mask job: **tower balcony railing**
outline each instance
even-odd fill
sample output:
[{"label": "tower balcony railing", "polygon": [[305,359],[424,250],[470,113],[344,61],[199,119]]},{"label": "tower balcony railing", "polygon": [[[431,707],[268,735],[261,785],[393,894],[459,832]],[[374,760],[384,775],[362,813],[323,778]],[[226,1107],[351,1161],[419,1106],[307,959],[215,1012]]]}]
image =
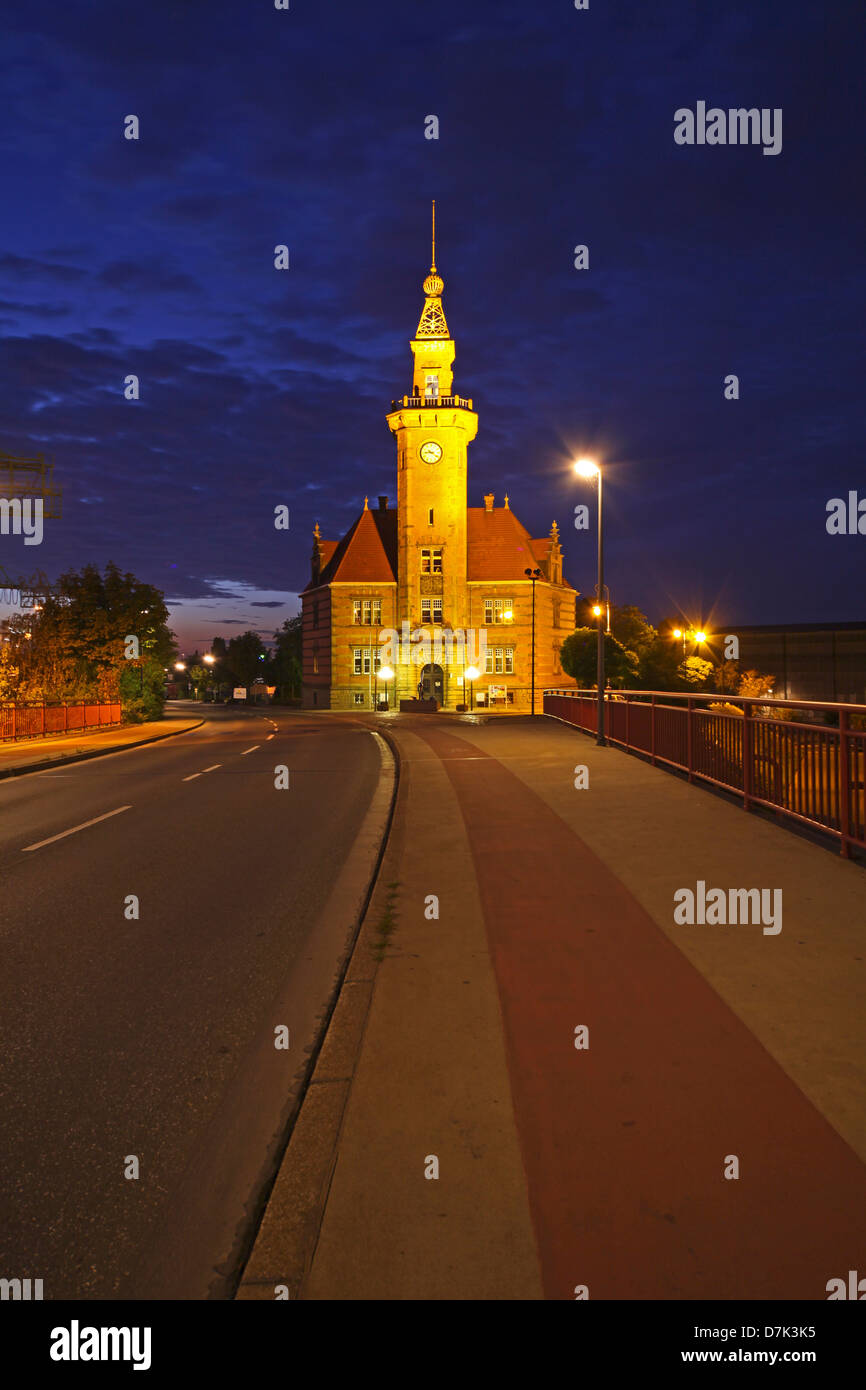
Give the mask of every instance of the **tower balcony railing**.
[{"label": "tower balcony railing", "polygon": [[405,395],[392,401],[392,408],[397,409],[402,407],[415,408],[422,408],[427,407],[436,408],[453,407],[473,410],[473,402],[471,398],[462,398],[456,395],[432,397],[424,395],[420,396]]}]

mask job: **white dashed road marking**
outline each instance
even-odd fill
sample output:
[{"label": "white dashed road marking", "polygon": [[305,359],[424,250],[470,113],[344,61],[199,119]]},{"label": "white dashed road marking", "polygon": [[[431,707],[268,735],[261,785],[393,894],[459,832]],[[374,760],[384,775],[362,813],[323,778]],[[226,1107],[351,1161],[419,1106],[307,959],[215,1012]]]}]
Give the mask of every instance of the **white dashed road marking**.
[{"label": "white dashed road marking", "polygon": [[59,833],[44,840],[23,848],[22,852],[29,852],[45,846],[114,816],[131,808],[128,804]]},{"label": "white dashed road marking", "polygon": [[260,747],[260,745],[256,745],[242,752],[240,756],[245,756]]}]

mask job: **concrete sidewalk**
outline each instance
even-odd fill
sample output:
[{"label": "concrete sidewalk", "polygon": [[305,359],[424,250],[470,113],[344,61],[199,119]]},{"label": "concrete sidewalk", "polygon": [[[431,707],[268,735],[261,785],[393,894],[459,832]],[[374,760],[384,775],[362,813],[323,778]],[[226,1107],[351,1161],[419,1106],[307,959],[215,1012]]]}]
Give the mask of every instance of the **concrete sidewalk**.
[{"label": "concrete sidewalk", "polygon": [[[399,800],[383,868],[314,1076],[237,1296],[321,1299],[572,1299],[583,1286],[594,1299],[824,1299],[826,1281],[858,1266],[866,1237],[866,989],[864,985],[866,878],[861,868],[621,752],[550,721],[476,723],[406,716],[389,724],[402,761]],[[703,879],[708,887],[783,889],[783,929],[765,936],[760,925],[680,926],[673,921],[674,893]],[[588,768],[589,788],[573,785],[578,764]],[[438,898],[438,919],[424,914],[432,894]],[[577,1048],[574,1031],[584,1026],[589,1046]]]},{"label": "concrete sidewalk", "polygon": [[0,743],[0,779],[48,768],[58,763],[78,761],[160,740],[199,727],[204,721],[202,717],[185,715],[176,710],[168,710],[162,720],[124,726],[80,731],[66,735],[53,735],[43,738]]}]

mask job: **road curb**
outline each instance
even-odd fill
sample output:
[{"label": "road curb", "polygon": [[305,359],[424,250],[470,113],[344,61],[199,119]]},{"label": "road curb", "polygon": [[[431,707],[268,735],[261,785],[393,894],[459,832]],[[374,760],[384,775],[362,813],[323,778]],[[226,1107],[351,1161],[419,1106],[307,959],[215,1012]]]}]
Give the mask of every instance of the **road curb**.
[{"label": "road curb", "polygon": [[393,754],[394,786],[386,826],[353,943],[332,1000],[328,1019],[310,1065],[272,1184],[263,1201],[261,1215],[234,1297],[241,1301],[268,1301],[280,1298],[298,1299],[314,1256],[339,1147],[339,1139],[354,1074],[359,1059],[382,952],[376,950],[375,929],[388,889],[381,879],[401,786],[399,754],[395,742],[380,730],[375,729]]},{"label": "road curb", "polygon": [[123,752],[155,742],[187,733],[202,726],[206,721],[202,719],[185,728],[155,735],[133,741],[116,747],[90,750],[50,759],[37,763],[28,763],[16,768],[0,769],[0,780],[48,770],[54,767]]}]

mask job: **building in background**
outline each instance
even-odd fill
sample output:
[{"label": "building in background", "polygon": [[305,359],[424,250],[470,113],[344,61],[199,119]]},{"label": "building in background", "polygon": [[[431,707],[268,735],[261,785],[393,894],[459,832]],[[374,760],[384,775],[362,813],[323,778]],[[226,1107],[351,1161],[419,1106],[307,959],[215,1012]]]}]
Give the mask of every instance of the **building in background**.
[{"label": "building in background", "polygon": [[[475,707],[517,711],[530,709],[533,663],[537,706],[543,685],[564,682],[558,648],[574,627],[576,592],[562,574],[562,551],[555,521],[546,537],[534,539],[512,511],[507,495],[500,507],[489,493],[480,507],[467,507],[467,453],[479,425],[472,400],[453,393],[453,367],[456,345],[448,330],[442,303],[443,282],[436,269],[434,232],[433,263],[423,285],[425,303],[412,344],[413,374],[411,393],[394,402],[386,420],[397,445],[397,505],[393,510],[384,496],[372,510],[367,501],[351,529],[338,541],[325,540],[315,525],[311,580],[303,594],[303,704],[305,708],[371,709],[421,695],[450,710],[470,703]],[[400,635],[397,654],[380,644],[386,632]],[[410,639],[419,634],[429,639],[429,652]],[[465,672],[474,664],[480,673],[473,681]],[[385,679],[379,674],[388,666],[394,674]]]},{"label": "building in background", "polygon": [[815,701],[866,703],[866,622],[743,626],[729,626],[724,631],[735,633],[739,640],[739,663],[741,671],[752,669],[775,676],[774,696],[781,698]]}]

